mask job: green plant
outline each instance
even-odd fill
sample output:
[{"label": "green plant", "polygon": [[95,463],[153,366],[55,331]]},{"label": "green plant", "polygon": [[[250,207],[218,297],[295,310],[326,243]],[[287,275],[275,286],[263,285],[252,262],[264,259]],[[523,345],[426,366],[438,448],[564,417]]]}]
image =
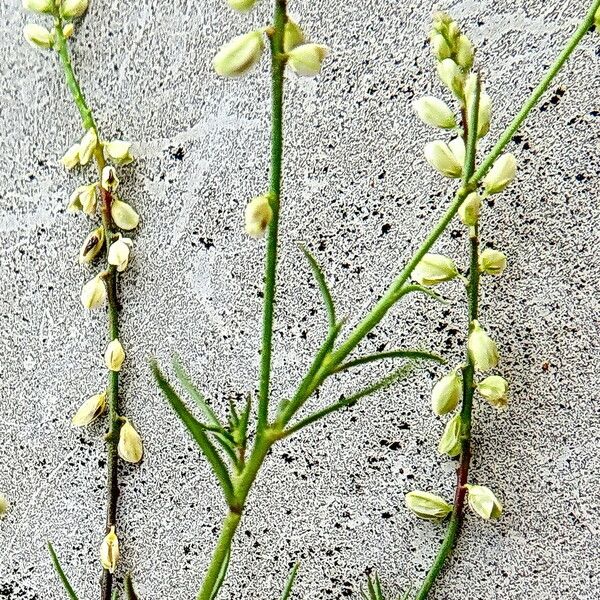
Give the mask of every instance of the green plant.
[{"label": "green plant", "polygon": [[[118,469],[119,459],[134,463],[140,462],[143,453],[141,438],[128,419],[122,416],[119,409],[119,374],[125,358],[125,352],[119,338],[119,301],[117,295],[117,280],[128,264],[133,241],[119,232],[133,230],[138,225],[139,217],[133,208],[117,195],[118,181],[115,166],[127,164],[133,160],[129,142],[101,140],[97,123],[79,85],[70,58],[67,39],[74,33],[74,21],[85,13],[89,0],[22,0],[25,10],[50,17],[53,25],[51,31],[38,24],[28,23],[24,29],[25,39],[34,47],[53,50],[57,53],[69,91],[80,114],[84,133],[82,138],[70,147],[60,161],[68,169],[95,164],[96,174],[93,182],[78,186],[69,199],[67,210],[73,213],[80,212],[95,220],[100,215],[101,223],[93,229],[84,241],[79,252],[79,263],[90,267],[98,257],[103,256],[105,267],[82,287],[81,302],[86,309],[96,309],[108,303],[108,344],[103,355],[109,378],[106,390],[95,394],[83,403],[72,419],[73,426],[86,426],[108,411],[108,431],[105,437],[107,449],[107,503],[106,536],[100,548],[100,559],[104,568],[101,586],[101,599],[106,600],[116,597],[117,592],[113,584],[113,575],[119,555],[116,516],[118,492]],[[48,545],[52,560],[70,598],[75,600],[77,596],[62,569],[53,547]],[[133,598],[133,590],[128,576],[125,587],[127,598]]]}]

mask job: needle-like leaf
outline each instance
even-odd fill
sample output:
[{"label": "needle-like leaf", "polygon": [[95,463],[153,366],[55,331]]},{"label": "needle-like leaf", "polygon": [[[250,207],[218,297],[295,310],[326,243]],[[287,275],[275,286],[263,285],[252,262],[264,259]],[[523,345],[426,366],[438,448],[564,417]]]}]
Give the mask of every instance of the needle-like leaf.
[{"label": "needle-like leaf", "polygon": [[295,581],[300,564],[297,561],[291,570],[282,595],[280,600],[289,600],[290,596],[292,592]]},{"label": "needle-like leaf", "polygon": [[196,442],[207,459],[220,483],[227,501],[230,505],[234,499],[234,495],[232,483],[226,466],[223,462],[217,451],[206,434],[205,429],[193,416],[160,370],[156,362],[153,362],[151,366],[155,379],[169,402]]},{"label": "needle-like leaf", "polygon": [[79,600],[69,581],[61,566],[58,558],[51,543],[48,541],[47,545],[51,558],[54,567],[68,595],[71,600]]},{"label": "needle-like leaf", "polygon": [[446,362],[443,358],[436,354],[427,351],[407,349],[409,350],[395,350],[376,353],[351,360],[336,367],[332,372],[337,373],[344,371],[352,367],[380,360],[391,358],[401,358],[415,360],[431,360],[442,364]]},{"label": "needle-like leaf", "polygon": [[126,598],[128,600],[140,600],[134,589],[130,571],[126,575],[124,583]]},{"label": "needle-like leaf", "polygon": [[336,318],[334,302],[322,270],[315,258],[305,246],[300,245],[300,248],[309,262],[324,301],[326,308],[328,317],[329,327],[332,328],[336,325]]}]

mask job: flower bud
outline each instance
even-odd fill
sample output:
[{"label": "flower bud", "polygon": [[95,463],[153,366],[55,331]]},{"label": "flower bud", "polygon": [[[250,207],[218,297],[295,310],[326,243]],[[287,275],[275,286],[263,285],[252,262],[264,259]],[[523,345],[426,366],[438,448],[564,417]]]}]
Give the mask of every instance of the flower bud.
[{"label": "flower bud", "polygon": [[125,461],[131,463],[138,463],[142,459],[143,453],[143,444],[140,436],[127,418],[121,426],[118,446],[118,455]]},{"label": "flower bud", "polygon": [[111,213],[112,219],[117,227],[123,230],[133,230],[139,223],[139,216],[135,210],[127,203],[116,198],[113,198],[111,205]]},{"label": "flower bud", "polygon": [[72,418],[72,426],[79,427],[87,426],[104,413],[107,407],[106,392],[103,392],[92,396],[83,403]]},{"label": "flower bud", "polygon": [[45,49],[53,47],[54,40],[52,34],[45,27],[35,24],[25,24],[23,31],[24,38],[31,46]]},{"label": "flower bud", "polygon": [[53,0],[22,0],[22,5],[25,10],[36,13],[53,13],[55,4]]},{"label": "flower bud", "polygon": [[446,41],[443,35],[434,31],[430,37],[430,43],[433,55],[439,61],[441,61],[452,56],[452,52],[450,47]]},{"label": "flower bud", "polygon": [[472,44],[468,37],[463,34],[460,34],[456,43],[456,61],[460,67],[467,71],[470,70],[473,64],[474,57],[474,53]]},{"label": "flower bud", "polygon": [[74,27],[73,23],[67,23],[63,28],[63,33],[64,37],[68,39],[70,37],[71,37],[74,31]]},{"label": "flower bud", "polygon": [[480,326],[478,320],[472,321],[467,344],[468,352],[474,364],[476,370],[485,371],[492,369],[497,366],[499,357],[496,343],[491,339],[484,329]]},{"label": "flower bud", "polygon": [[288,63],[293,70],[300,76],[312,77],[319,74],[324,60],[329,53],[328,46],[310,43],[305,43],[294,48],[287,53]]},{"label": "flower bud", "polygon": [[8,511],[9,507],[8,501],[7,500],[3,494],[0,494],[0,518],[4,517]]},{"label": "flower bud", "polygon": [[283,44],[284,52],[288,53],[289,52],[298,46],[304,43],[305,39],[303,31],[297,23],[288,17],[287,21],[284,28],[284,33]]},{"label": "flower bud", "polygon": [[79,256],[79,264],[88,264],[92,262],[104,246],[104,230],[103,226],[100,226],[93,230],[86,238],[80,249]]},{"label": "flower bud", "polygon": [[506,256],[503,252],[488,248],[486,248],[479,254],[478,261],[479,270],[483,273],[493,275],[500,275],[506,267],[507,261]]},{"label": "flower bud", "polygon": [[79,164],[79,145],[78,143],[71,146],[60,160],[61,163],[65,168],[70,170]]},{"label": "flower bud", "polygon": [[71,19],[80,17],[84,14],[88,7],[88,0],[62,0],[60,8],[60,13],[63,18]]},{"label": "flower bud", "polygon": [[487,93],[483,92],[480,95],[478,114],[478,132],[477,137],[482,138],[489,132],[491,120],[491,114],[492,106],[490,97]]},{"label": "flower bud", "polygon": [[434,285],[451,280],[457,276],[458,272],[454,263],[450,258],[439,254],[427,253],[423,257],[412,272],[410,277],[422,285]]},{"label": "flower bud", "polygon": [[407,508],[420,518],[427,520],[431,520],[435,521],[444,519],[452,510],[452,506],[445,501],[440,497],[432,493],[421,491],[413,491],[405,494],[405,501]]},{"label": "flower bud", "polygon": [[106,536],[103,541],[100,548],[100,558],[102,566],[111,573],[114,573],[119,557],[119,544],[117,536],[115,532],[115,526],[111,526],[110,531]]},{"label": "flower bud", "polygon": [[498,518],[501,516],[503,508],[502,505],[491,490],[485,486],[473,485],[465,484],[468,491],[468,504],[471,509],[483,519]]},{"label": "flower bud", "polygon": [[457,178],[461,176],[462,172],[462,165],[445,142],[438,140],[425,144],[424,152],[425,156],[428,163],[446,177]]},{"label": "flower bud", "polygon": [[251,10],[256,4],[256,0],[227,0],[227,2],[231,8],[240,12],[247,12]]},{"label": "flower bud", "polygon": [[489,172],[483,180],[484,187],[487,194],[495,194],[504,190],[513,180],[516,174],[516,160],[514,155],[510,153],[506,153],[499,158],[494,164]]},{"label": "flower bud", "polygon": [[92,217],[96,212],[97,201],[96,194],[97,183],[86,185],[77,187],[70,196],[67,211],[73,213],[80,210]]},{"label": "flower bud", "polygon": [[462,421],[460,413],[458,413],[450,419],[446,426],[437,448],[440,454],[446,454],[451,457],[458,456],[461,452]]},{"label": "flower bud", "polygon": [[84,307],[91,310],[100,306],[104,303],[106,296],[106,287],[102,278],[102,274],[98,274],[83,286],[81,292],[81,302]]},{"label": "flower bud", "polygon": [[263,236],[272,218],[273,212],[270,205],[268,193],[254,198],[248,203],[245,209],[245,230],[248,235],[255,238],[259,238]]},{"label": "flower bud", "polygon": [[118,239],[110,245],[108,256],[108,263],[117,267],[117,272],[123,272],[127,267],[131,248],[133,245],[131,238],[121,237],[120,234]]},{"label": "flower bud", "polygon": [[219,76],[228,77],[238,77],[244,75],[256,65],[261,58],[264,47],[263,33],[259,29],[236,37],[222,47],[213,60],[213,67]]},{"label": "flower bud", "polygon": [[97,146],[98,142],[97,134],[94,128],[90,128],[83,137],[80,142],[79,147],[79,161],[81,165],[86,165],[89,161],[93,154]]},{"label": "flower bud", "polygon": [[448,144],[449,148],[457,162],[461,165],[461,170],[465,162],[466,155],[466,151],[465,144],[463,138],[459,136],[451,140]]},{"label": "flower bud", "polygon": [[454,410],[462,398],[462,379],[458,374],[458,370],[454,370],[440,379],[433,387],[431,397],[431,403],[433,412],[438,415],[443,415]]},{"label": "flower bud", "polygon": [[104,357],[106,366],[109,371],[119,372],[125,359],[125,352],[119,340],[115,338],[107,345]]},{"label": "flower bud", "polygon": [[133,155],[131,153],[131,143],[129,142],[119,140],[115,140],[110,142],[106,142],[103,146],[104,155],[106,159],[109,159],[117,164],[121,164],[122,165],[131,163],[134,159]]},{"label": "flower bud", "polygon": [[437,72],[440,79],[445,86],[450,90],[460,99],[464,99],[464,89],[465,77],[460,68],[452,58],[446,58],[437,64]]},{"label": "flower bud", "polygon": [[106,166],[102,169],[101,180],[101,184],[102,188],[110,192],[114,192],[118,187],[119,181],[116,174],[116,170],[111,166]]},{"label": "flower bud", "polygon": [[426,96],[417,100],[413,103],[413,107],[419,118],[426,124],[445,129],[452,129],[456,127],[456,120],[452,110],[448,107],[446,103],[432,96]]},{"label": "flower bud", "polygon": [[476,225],[479,219],[481,204],[481,200],[479,194],[476,192],[471,192],[465,199],[458,209],[458,214],[460,219],[465,225],[470,226]]},{"label": "flower bud", "polygon": [[476,385],[479,394],[495,408],[503,408],[507,405],[508,399],[508,383],[503,377],[495,375],[490,375]]}]

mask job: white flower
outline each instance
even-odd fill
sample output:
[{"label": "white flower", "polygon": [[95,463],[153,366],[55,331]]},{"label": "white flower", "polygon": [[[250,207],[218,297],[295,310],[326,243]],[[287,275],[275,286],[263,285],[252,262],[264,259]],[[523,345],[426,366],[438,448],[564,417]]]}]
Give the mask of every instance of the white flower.
[{"label": "white flower", "polygon": [[123,272],[127,267],[131,250],[133,243],[130,238],[122,237],[119,235],[118,239],[110,245],[108,256],[108,263],[117,267],[117,272]]},{"label": "white flower", "polygon": [[107,345],[104,357],[106,366],[109,371],[119,372],[125,359],[125,352],[119,340],[115,338]]},{"label": "white flower", "polygon": [[465,77],[460,68],[452,58],[446,58],[437,64],[437,69],[438,75],[443,84],[455,94],[458,98],[462,99],[464,96],[464,91]]},{"label": "white flower", "polygon": [[268,193],[254,198],[249,202],[245,209],[245,229],[247,234],[255,238],[259,238],[263,236],[272,218],[273,212],[270,205]]},{"label": "white flower", "polygon": [[501,516],[503,508],[502,505],[491,490],[485,486],[465,484],[468,491],[468,505],[474,512],[484,519],[497,518]]},{"label": "white flower", "polygon": [[119,542],[115,530],[115,526],[111,526],[110,532],[106,536],[103,541],[100,548],[100,558],[102,566],[111,573],[114,573],[119,557]]},{"label": "white flower", "polygon": [[35,24],[30,23],[24,26],[23,33],[24,37],[31,46],[45,49],[53,47],[54,40],[53,35],[45,27]]},{"label": "white flower", "polygon": [[123,230],[133,230],[139,223],[139,216],[135,210],[127,203],[116,198],[113,198],[111,205],[111,213],[112,219],[117,227]]},{"label": "white flower", "polygon": [[452,506],[445,501],[440,497],[432,493],[421,491],[413,491],[405,494],[405,502],[407,507],[417,516],[423,519],[436,521],[444,519],[452,510]]},{"label": "white flower", "polygon": [[22,5],[24,9],[31,12],[40,13],[53,13],[55,5],[53,0],[22,0]]},{"label": "white flower", "polygon": [[425,145],[424,152],[425,157],[428,163],[446,177],[457,178],[461,176],[462,172],[463,162],[459,161],[449,146],[444,141],[436,140]]},{"label": "white flower", "polygon": [[143,453],[143,446],[141,437],[131,424],[128,418],[125,421],[121,427],[118,445],[118,453],[121,458],[127,462],[132,463],[138,463],[142,459]]},{"label": "white flower", "polygon": [[257,30],[246,34],[235,37],[221,48],[213,60],[213,67],[218,74],[225,77],[238,77],[244,75],[249,71],[257,64],[261,57],[264,49],[264,41],[262,31]]},{"label": "white flower", "polygon": [[104,158],[109,159],[118,164],[128,164],[132,162],[134,158],[131,152],[131,143],[129,142],[118,140],[112,140],[114,141],[107,142],[103,144]]},{"label": "white flower", "polygon": [[456,127],[456,120],[452,111],[445,102],[432,96],[426,96],[417,100],[413,103],[413,107],[419,118],[426,124],[436,127],[446,129],[452,129]]},{"label": "white flower", "polygon": [[76,212],[80,210],[92,217],[96,212],[97,201],[96,192],[97,183],[80,186],[74,190],[69,199],[67,210],[69,212]]},{"label": "white flower", "polygon": [[471,329],[468,338],[467,346],[469,354],[474,364],[476,370],[483,371],[487,371],[497,366],[499,358],[498,350],[496,344],[479,324],[477,320],[471,322]]},{"label": "white flower", "polygon": [[503,377],[495,375],[491,375],[479,382],[476,387],[480,395],[494,407],[497,408],[503,408],[507,405],[508,399],[508,383]]},{"label": "white flower", "polygon": [[506,153],[499,158],[494,164],[489,172],[483,180],[484,188],[487,194],[495,194],[504,190],[514,180],[516,173],[516,159],[514,155],[510,153]]},{"label": "white flower", "polygon": [[65,168],[70,170],[79,164],[79,152],[80,146],[78,142],[70,147],[64,155],[60,160],[61,163]]},{"label": "white flower", "polygon": [[302,76],[311,77],[318,75],[321,71],[322,63],[329,53],[328,46],[311,43],[307,43],[295,47],[287,53],[288,61],[289,66],[297,73]]},{"label": "white flower", "polygon": [[69,19],[81,17],[84,14],[88,7],[88,0],[62,0],[60,7],[60,12],[63,17]]},{"label": "white flower", "polygon": [[107,407],[106,392],[102,392],[102,393],[94,395],[87,399],[80,407],[72,418],[72,425],[78,427],[87,426],[105,412]]},{"label": "white flower", "polygon": [[79,144],[79,161],[81,165],[86,165],[91,158],[98,144],[98,140],[96,132],[94,128],[89,128],[81,140]]},{"label": "white flower", "polygon": [[451,258],[439,254],[427,253],[422,258],[411,274],[412,279],[423,285],[429,286],[438,284],[455,278],[458,274],[457,268]]},{"label": "white flower", "polygon": [[92,262],[104,246],[104,230],[103,226],[99,226],[91,232],[86,238],[80,249],[79,256],[79,264],[88,264]]},{"label": "white flower", "polygon": [[437,448],[440,454],[446,454],[451,457],[458,456],[461,452],[462,421],[460,413],[456,413],[448,422],[446,426]]},{"label": "white flower", "polygon": [[459,217],[464,224],[468,226],[474,226],[478,221],[480,213],[481,203],[481,198],[477,192],[471,192],[465,199],[458,209],[458,213]]},{"label": "white flower", "polygon": [[102,278],[102,273],[97,275],[83,286],[81,292],[81,301],[83,306],[88,309],[92,309],[97,308],[103,304],[106,298],[106,287]]},{"label": "white flower", "polygon": [[485,248],[480,254],[478,258],[478,265],[480,272],[492,275],[500,275],[505,269],[507,264],[507,260],[506,256],[503,252],[488,248]]},{"label": "white flower", "polygon": [[433,412],[438,415],[443,415],[454,410],[462,398],[462,378],[458,375],[457,370],[453,371],[441,378],[433,387],[431,397],[431,403]]}]

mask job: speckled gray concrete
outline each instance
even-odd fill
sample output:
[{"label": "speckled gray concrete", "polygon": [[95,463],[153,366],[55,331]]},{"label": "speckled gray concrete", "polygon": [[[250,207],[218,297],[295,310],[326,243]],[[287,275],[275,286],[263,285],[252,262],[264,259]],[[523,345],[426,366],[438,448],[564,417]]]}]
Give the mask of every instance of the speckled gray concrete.
[{"label": "speckled gray concrete", "polygon": [[[166,365],[173,352],[182,355],[198,383],[221,410],[230,395],[252,390],[257,373],[263,244],[243,236],[241,219],[245,200],[265,188],[268,149],[267,64],[241,82],[220,81],[209,69],[214,48],[231,36],[268,20],[267,1],[248,18],[230,13],[220,2],[95,1],[73,42],[75,65],[104,134],[139,140],[139,162],[123,171],[123,192],[144,218],[135,238],[135,259],[122,284],[122,336],[129,358],[123,379],[123,405],[144,437],[147,452],[142,466],[123,469],[120,512],[123,558],[118,574],[132,569],[142,599],[192,598],[208,559],[223,508],[217,487],[194,445],[154,387],[146,361],[155,355]],[[512,145],[520,164],[518,182],[484,214],[485,240],[509,254],[507,275],[485,285],[482,319],[503,348],[501,371],[512,383],[512,402],[506,414],[477,406],[473,479],[492,486],[506,504],[506,514],[499,523],[488,524],[469,516],[458,554],[433,596],[436,600],[595,599],[600,594],[599,325],[600,236],[599,181],[600,73],[599,38],[589,35]],[[12,511],[0,525],[0,598],[56,600],[63,597],[43,545],[51,538],[83,599],[97,597],[98,554],[103,516],[105,475],[101,425],[82,432],[71,430],[68,419],[83,398],[103,385],[104,316],[84,313],[78,299],[80,286],[88,275],[73,260],[89,224],[64,212],[69,191],[84,178],[63,172],[56,160],[79,133],[79,122],[52,56],[31,50],[20,38],[25,18],[14,0],[1,0],[0,50],[3,84],[0,108],[0,309],[2,340],[0,347],[0,489],[11,499]],[[444,209],[449,197],[449,185],[425,165],[421,148],[434,134],[414,118],[409,104],[416,95],[442,91],[434,79],[425,39],[432,6],[426,1],[303,2],[289,3],[313,37],[334,49],[323,76],[311,81],[289,76],[286,115],[286,192],[283,208],[282,264],[275,344],[275,395],[289,393],[320,339],[325,319],[316,290],[293,242],[303,240],[316,252],[331,280],[340,311],[356,323]],[[443,423],[431,415],[426,397],[437,371],[424,369],[407,382],[276,447],[260,477],[238,537],[231,574],[222,596],[231,600],[276,598],[291,562],[302,560],[297,598],[356,598],[365,572],[377,567],[390,591],[420,580],[442,536],[441,528],[415,520],[403,507],[403,493],[417,486],[451,495],[453,465],[434,452]],[[489,143],[507,122],[572,31],[588,1],[460,1],[444,6],[465,24],[478,49],[496,111]],[[462,300],[447,309],[419,299],[398,307],[366,342],[365,349],[417,343],[443,348],[452,361],[461,357],[465,320]],[[381,370],[365,371],[326,387],[319,402],[356,388]],[[456,223],[436,248],[463,257],[465,231]],[[457,298],[460,286],[449,284],[442,292]]]}]

